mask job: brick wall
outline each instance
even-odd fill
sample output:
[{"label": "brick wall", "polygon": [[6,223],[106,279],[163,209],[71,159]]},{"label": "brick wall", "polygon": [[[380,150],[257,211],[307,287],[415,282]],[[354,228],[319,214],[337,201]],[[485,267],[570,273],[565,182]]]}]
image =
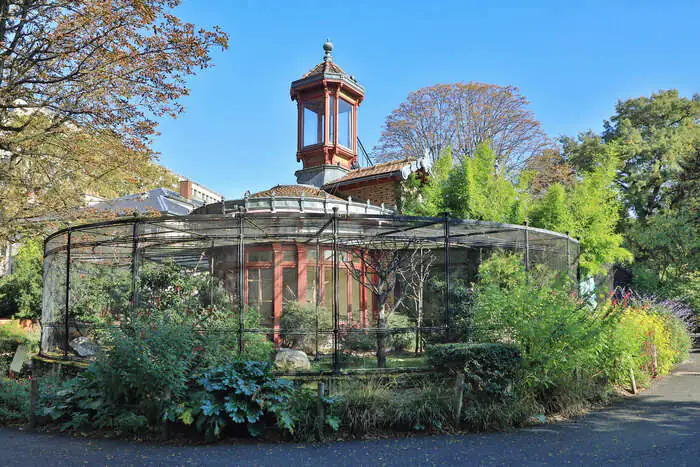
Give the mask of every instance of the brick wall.
[{"label": "brick wall", "polygon": [[373,181],[368,182],[365,184],[348,187],[342,187],[338,189],[338,194],[344,197],[352,196],[354,202],[365,202],[368,198],[372,204],[378,206],[383,202],[387,208],[396,205],[396,181],[392,179],[387,180],[385,179],[378,182],[372,183]]}]

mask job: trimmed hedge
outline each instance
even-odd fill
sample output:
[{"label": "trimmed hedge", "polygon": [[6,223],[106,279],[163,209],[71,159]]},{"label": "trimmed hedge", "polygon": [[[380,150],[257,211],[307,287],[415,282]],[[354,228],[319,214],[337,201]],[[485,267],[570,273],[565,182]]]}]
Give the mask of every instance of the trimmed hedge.
[{"label": "trimmed hedge", "polygon": [[470,344],[459,343],[455,344],[441,344],[428,347],[428,361],[437,368],[463,368],[465,373],[465,381],[470,387],[469,398],[486,401],[501,399],[506,395],[510,393],[522,366],[522,357],[517,346],[510,344],[491,343],[485,344]]}]

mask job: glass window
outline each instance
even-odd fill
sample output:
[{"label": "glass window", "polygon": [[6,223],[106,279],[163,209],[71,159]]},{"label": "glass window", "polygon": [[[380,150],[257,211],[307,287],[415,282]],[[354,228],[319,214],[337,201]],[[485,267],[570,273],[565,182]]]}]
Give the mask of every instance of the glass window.
[{"label": "glass window", "polygon": [[352,150],[352,136],[353,114],[352,116],[353,105],[342,99],[340,99],[338,113],[338,143]]},{"label": "glass window", "polygon": [[307,260],[311,262],[315,262],[317,258],[317,251],[315,247],[311,248],[310,247],[307,251]]},{"label": "glass window", "polygon": [[311,266],[307,266],[307,283],[306,298],[307,302],[315,304],[316,300],[316,273],[317,269]]},{"label": "glass window", "polygon": [[322,302],[327,308],[332,309],[333,303],[333,270],[330,266],[323,269],[323,297]]},{"label": "glass window", "polygon": [[274,287],[273,278],[273,268],[248,268],[248,305],[259,312],[261,319],[261,326],[271,328],[274,322],[273,303],[273,291]]},{"label": "glass window", "polygon": [[351,305],[352,321],[356,324],[360,322],[361,313],[360,312],[360,282],[351,276],[351,286],[352,290],[351,301],[352,299]]},{"label": "glass window", "polygon": [[248,252],[248,262],[272,262],[272,250],[254,250]]},{"label": "glass window", "polygon": [[329,105],[329,138],[330,142],[335,142],[335,111],[336,103],[335,96],[330,96]]},{"label": "glass window", "polygon": [[283,290],[283,299],[285,302],[290,301],[296,301],[298,296],[298,274],[296,268],[283,268],[283,276],[282,280]]},{"label": "glass window", "polygon": [[296,263],[296,251],[294,250],[283,250],[282,255],[282,261],[285,262],[292,262]]},{"label": "glass window", "polygon": [[317,99],[309,101],[303,103],[303,146],[308,146],[316,144],[320,144],[323,142],[324,122],[324,99]]},{"label": "glass window", "polygon": [[348,317],[348,291],[347,287],[348,273],[346,269],[339,269],[338,273],[338,309],[339,317],[341,321],[347,321]]},{"label": "glass window", "polygon": [[[332,261],[333,257],[333,250],[325,249],[327,250],[323,250],[323,259],[328,261]],[[341,256],[339,254],[339,261],[341,260]]]}]

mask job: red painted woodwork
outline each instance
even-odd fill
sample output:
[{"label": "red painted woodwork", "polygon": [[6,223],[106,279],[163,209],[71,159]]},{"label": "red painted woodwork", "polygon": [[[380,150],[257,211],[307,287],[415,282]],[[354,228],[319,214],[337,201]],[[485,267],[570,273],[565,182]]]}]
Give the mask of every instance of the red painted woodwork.
[{"label": "red painted woodwork", "polygon": [[[297,160],[303,162],[304,169],[325,165],[337,165],[349,169],[357,159],[357,115],[359,106],[365,94],[355,85],[351,85],[350,77],[344,75],[337,78],[324,78],[301,83],[293,82],[290,92],[291,98],[297,102],[298,110],[298,123]],[[305,146],[303,141],[304,135],[304,103],[314,100],[323,99],[323,128],[321,132],[323,139],[322,143]],[[339,115],[340,99],[344,100],[352,106],[350,147],[346,148],[339,143]],[[330,101],[330,95],[335,97],[335,105],[331,110]],[[330,140],[330,124],[333,120],[333,141]],[[329,118],[332,111],[333,119]]]}]

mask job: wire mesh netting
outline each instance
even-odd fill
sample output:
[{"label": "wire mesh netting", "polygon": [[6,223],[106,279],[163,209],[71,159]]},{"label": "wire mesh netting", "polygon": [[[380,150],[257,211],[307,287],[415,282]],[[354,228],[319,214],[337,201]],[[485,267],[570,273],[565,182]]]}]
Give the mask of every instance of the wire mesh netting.
[{"label": "wire mesh netting", "polygon": [[497,251],[513,251],[521,255],[527,266],[541,264],[576,277],[580,243],[563,234],[521,226],[445,218],[386,216],[344,216],[309,213],[237,213],[230,215],[196,215],[184,217],[134,218],[70,228],[53,234],[45,242],[41,351],[45,354],[77,358],[79,344],[87,341],[95,347],[107,344],[108,330],[138,321],[156,329],[165,318],[193,328],[221,344],[232,357],[268,358],[276,347],[306,352],[312,362],[309,373],[383,369],[404,370],[428,367],[423,350],[427,344],[458,340],[465,335],[464,323],[458,316],[469,300],[471,285],[476,279],[479,264]]}]

